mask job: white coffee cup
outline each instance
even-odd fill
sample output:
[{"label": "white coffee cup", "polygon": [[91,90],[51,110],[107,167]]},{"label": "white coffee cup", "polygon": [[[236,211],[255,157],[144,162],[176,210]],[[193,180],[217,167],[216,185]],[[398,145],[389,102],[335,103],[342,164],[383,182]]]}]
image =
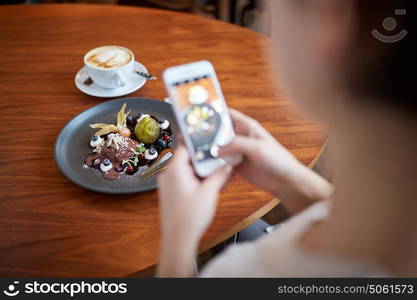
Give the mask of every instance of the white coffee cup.
[{"label": "white coffee cup", "polygon": [[88,74],[94,83],[103,88],[111,89],[125,86],[127,82],[132,75],[134,70],[134,55],[132,51],[124,47],[118,46],[102,46],[91,50],[84,56],[84,63]]}]

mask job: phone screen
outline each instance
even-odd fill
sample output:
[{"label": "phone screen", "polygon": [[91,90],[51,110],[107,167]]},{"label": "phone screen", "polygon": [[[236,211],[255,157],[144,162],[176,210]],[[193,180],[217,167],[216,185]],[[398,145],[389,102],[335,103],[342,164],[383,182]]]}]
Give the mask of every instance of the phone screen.
[{"label": "phone screen", "polygon": [[180,113],[180,117],[184,123],[192,144],[196,159],[200,162],[207,160],[217,158],[219,147],[228,144],[234,136],[234,132],[231,120],[217,80],[209,74],[201,76],[192,79],[173,83],[171,88],[178,108]]}]

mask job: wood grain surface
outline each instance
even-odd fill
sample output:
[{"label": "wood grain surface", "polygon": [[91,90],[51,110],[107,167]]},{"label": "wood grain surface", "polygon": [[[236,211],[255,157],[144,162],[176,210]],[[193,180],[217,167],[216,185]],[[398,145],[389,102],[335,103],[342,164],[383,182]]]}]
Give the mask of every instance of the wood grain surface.
[{"label": "wood grain surface", "polygon": [[[120,196],[99,194],[85,190],[73,184],[62,175],[55,164],[53,152],[55,140],[63,126],[78,113],[105,100],[83,94],[74,86],[74,76],[82,66],[83,55],[89,50],[100,45],[121,45],[131,49],[138,60],[147,66],[150,71],[160,77],[163,70],[170,66],[202,59],[213,61],[229,105],[257,119],[304,163],[309,164],[319,151],[325,141],[325,133],[320,127],[303,118],[292,103],[283,97],[272,81],[272,75],[265,50],[268,40],[259,34],[236,26],[187,14],[123,6],[58,4],[44,5],[0,6],[0,155],[0,276],[86,276],[117,277],[132,274],[156,264],[158,249],[158,214],[157,191],[152,191],[136,195]],[[253,187],[239,178],[234,178],[222,193],[216,218],[202,242],[202,249],[239,229],[239,224],[248,225],[250,216],[276,204],[272,196]],[[166,95],[162,80],[149,82],[141,89],[131,95],[163,99]]]}]

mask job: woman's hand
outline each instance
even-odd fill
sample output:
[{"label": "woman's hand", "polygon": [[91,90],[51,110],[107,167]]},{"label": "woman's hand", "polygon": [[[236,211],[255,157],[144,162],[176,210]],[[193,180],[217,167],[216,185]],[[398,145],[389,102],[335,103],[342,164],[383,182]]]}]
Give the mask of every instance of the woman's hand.
[{"label": "woman's hand", "polygon": [[192,262],[197,250],[199,241],[214,217],[219,193],[224,184],[226,183],[231,173],[232,168],[229,166],[223,167],[208,177],[202,180],[196,177],[190,162],[188,154],[185,148],[181,144],[176,151],[174,157],[167,170],[158,177],[158,188],[160,211],[161,235],[161,247],[160,260],[158,268],[158,276],[189,276],[192,272]]},{"label": "woman's hand", "polygon": [[236,136],[230,144],[220,150],[220,156],[236,154],[240,154],[244,157],[242,163],[235,168],[236,172],[253,184],[273,194],[278,195],[280,199],[289,211],[294,213],[304,208],[313,202],[330,196],[332,189],[329,183],[312,171],[303,165],[284,147],[255,120],[231,108],[230,112],[235,126]]},{"label": "woman's hand", "polygon": [[232,117],[237,135],[230,144],[220,149],[220,155],[222,156],[240,153],[244,158],[241,164],[235,168],[236,172],[253,184],[271,193],[276,193],[279,184],[287,182],[289,177],[300,168],[300,162],[255,120],[247,116],[236,110],[230,109],[230,113]]}]

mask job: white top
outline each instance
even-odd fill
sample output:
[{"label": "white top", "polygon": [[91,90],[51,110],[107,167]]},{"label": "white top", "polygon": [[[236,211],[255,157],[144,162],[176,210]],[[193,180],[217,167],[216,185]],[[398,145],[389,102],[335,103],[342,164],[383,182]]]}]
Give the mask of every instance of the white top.
[{"label": "white top", "polygon": [[338,257],[307,252],[298,247],[299,240],[305,231],[315,222],[326,218],[329,212],[330,201],[322,201],[312,205],[283,223],[270,233],[252,242],[246,242],[230,247],[217,257],[210,261],[200,274],[201,277],[386,277],[390,274],[377,265],[367,262],[346,260]]}]

